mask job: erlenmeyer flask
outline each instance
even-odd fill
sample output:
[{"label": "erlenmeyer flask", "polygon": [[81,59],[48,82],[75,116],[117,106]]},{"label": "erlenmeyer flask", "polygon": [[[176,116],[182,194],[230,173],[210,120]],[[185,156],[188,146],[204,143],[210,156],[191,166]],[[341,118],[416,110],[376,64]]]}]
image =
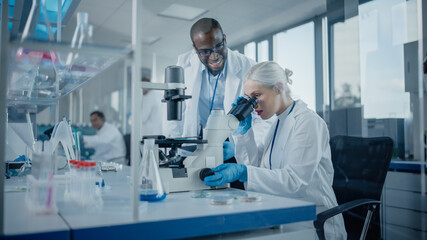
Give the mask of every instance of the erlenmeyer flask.
[{"label": "erlenmeyer flask", "polygon": [[155,156],[154,145],[154,139],[144,139],[144,145],[143,156],[140,168],[140,176],[139,180],[140,188],[140,201],[158,201],[163,200],[166,196],[162,183],[160,176],[158,167],[158,163]]}]

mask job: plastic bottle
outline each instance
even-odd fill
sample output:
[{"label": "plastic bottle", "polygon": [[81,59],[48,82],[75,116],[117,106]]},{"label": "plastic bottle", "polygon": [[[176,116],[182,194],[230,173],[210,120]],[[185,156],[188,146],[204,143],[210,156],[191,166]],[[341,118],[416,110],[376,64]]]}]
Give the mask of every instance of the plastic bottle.
[{"label": "plastic bottle", "polygon": [[65,173],[66,179],[66,186],[64,194],[64,199],[68,201],[72,199],[73,197],[74,191],[73,193],[74,184],[73,180],[74,181],[76,169],[76,160],[70,160],[69,163],[70,168],[69,169],[70,171]]},{"label": "plastic bottle", "polygon": [[160,176],[158,167],[158,163],[155,156],[154,149],[154,139],[144,139],[144,148],[142,161],[140,167],[140,176],[139,180],[140,188],[140,201],[158,201],[163,200],[166,196],[162,183]]},{"label": "plastic bottle", "polygon": [[89,195],[88,193],[89,198],[88,201],[88,205],[91,205],[96,204],[96,197],[98,189],[96,188],[99,188],[95,185],[96,179],[96,163],[94,162],[88,162],[86,163],[87,167],[87,178],[88,180],[86,184],[88,185]]},{"label": "plastic bottle", "polygon": [[82,164],[83,161],[77,161],[76,164],[76,173],[74,177],[74,191],[75,189],[74,196],[74,201],[77,202],[78,202],[81,197],[83,183],[82,180],[83,173]]}]

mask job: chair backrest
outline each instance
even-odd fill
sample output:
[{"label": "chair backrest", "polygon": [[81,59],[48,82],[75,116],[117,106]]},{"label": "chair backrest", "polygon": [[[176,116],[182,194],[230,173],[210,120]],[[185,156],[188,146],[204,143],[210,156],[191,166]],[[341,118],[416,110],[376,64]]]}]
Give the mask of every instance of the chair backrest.
[{"label": "chair backrest", "polygon": [[[358,199],[369,199],[380,200],[383,186],[391,159],[393,151],[393,143],[392,139],[388,137],[366,138],[343,136],[335,136],[330,141],[332,160],[335,172],[334,175],[333,188],[339,205],[348,202]],[[348,239],[359,239],[364,223],[367,210],[367,206],[362,206],[343,213],[344,220],[348,236]],[[381,231],[379,221],[379,210],[376,210],[371,220],[368,232],[367,239],[379,239]]]},{"label": "chair backrest", "polygon": [[335,172],[334,177],[333,187],[339,204],[357,199],[366,198],[380,200],[383,186],[393,152],[393,143],[392,139],[388,137],[366,138],[343,136],[335,136],[330,141],[332,160]]}]

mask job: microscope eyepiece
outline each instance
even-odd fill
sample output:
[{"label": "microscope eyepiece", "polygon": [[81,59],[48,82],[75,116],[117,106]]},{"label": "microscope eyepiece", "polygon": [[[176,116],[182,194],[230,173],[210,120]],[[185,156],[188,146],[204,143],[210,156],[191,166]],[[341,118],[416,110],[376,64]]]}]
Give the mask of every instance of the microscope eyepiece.
[{"label": "microscope eyepiece", "polygon": [[252,106],[252,108],[256,108],[255,107],[258,103],[258,99],[254,96],[252,97],[247,100],[249,104],[253,105]]},{"label": "microscope eyepiece", "polygon": [[240,99],[236,105],[230,110],[228,114],[232,114],[233,115],[240,121],[244,120],[253,110],[258,103],[258,99],[254,96],[250,98],[249,99],[245,97]]}]

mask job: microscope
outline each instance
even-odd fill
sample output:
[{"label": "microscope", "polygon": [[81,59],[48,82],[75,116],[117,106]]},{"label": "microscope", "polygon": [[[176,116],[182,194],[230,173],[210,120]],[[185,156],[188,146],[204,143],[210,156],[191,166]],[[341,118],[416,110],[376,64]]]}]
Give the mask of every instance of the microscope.
[{"label": "microscope", "polygon": [[[142,142],[148,138],[154,138],[156,147],[159,151],[159,170],[163,185],[167,193],[196,190],[211,189],[203,181],[204,177],[214,174],[210,169],[215,167],[223,163],[223,143],[238,126],[240,121],[244,120],[252,112],[258,101],[255,97],[249,99],[243,98],[225,115],[223,110],[213,110],[208,119],[205,129],[203,129],[198,137],[186,138],[166,138],[163,136],[144,136]],[[168,120],[181,120],[182,114],[182,101],[191,97],[183,94],[185,89],[183,69],[178,66],[168,66],[165,71],[165,83],[157,84],[158,88],[153,88],[153,83],[143,83],[142,88],[147,88],[161,90],[165,90],[165,97],[162,101],[168,103],[167,108]],[[186,156],[180,154],[180,152],[193,152]],[[229,184],[225,184],[218,188],[225,188]]]}]

